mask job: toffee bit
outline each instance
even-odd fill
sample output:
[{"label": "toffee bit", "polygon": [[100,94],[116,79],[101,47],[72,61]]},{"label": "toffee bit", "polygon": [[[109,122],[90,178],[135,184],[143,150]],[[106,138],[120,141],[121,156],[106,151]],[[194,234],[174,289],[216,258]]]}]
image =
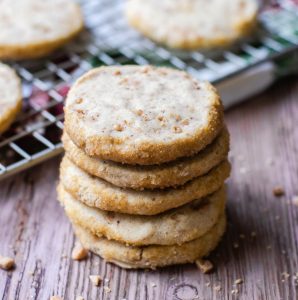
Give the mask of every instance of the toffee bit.
[{"label": "toffee bit", "polygon": [[101,283],[102,282],[102,278],[98,275],[90,275],[89,278],[90,280],[94,286],[99,286]]},{"label": "toffee bit", "polygon": [[274,196],[279,197],[283,196],[285,193],[284,189],[281,187],[275,187],[273,190],[273,192]]},{"label": "toffee bit", "polygon": [[140,109],[139,109],[135,111],[136,115],[141,116],[144,114],[144,111]]},{"label": "toffee bit", "polygon": [[148,73],[150,68],[147,66],[145,67],[141,70],[141,73],[146,73],[144,74]]},{"label": "toffee bit", "polygon": [[75,260],[80,260],[78,261],[86,259],[88,256],[88,250],[82,247],[83,246],[79,243],[76,243],[75,246],[72,251],[72,259]]},{"label": "toffee bit", "polygon": [[117,76],[121,75],[122,74],[120,70],[115,70],[114,75]]},{"label": "toffee bit", "polygon": [[176,126],[173,127],[173,132],[176,133],[182,133],[182,129],[180,127]]},{"label": "toffee bit", "polygon": [[173,116],[175,117],[175,119],[177,122],[182,120],[181,116],[177,114]]},{"label": "toffee bit", "polygon": [[184,125],[189,125],[189,120],[187,119],[185,119],[181,121],[181,124]]},{"label": "toffee bit", "polygon": [[195,262],[197,266],[201,271],[201,272],[205,274],[211,272],[214,268],[214,267],[211,261],[207,260],[199,259],[195,261]]},{"label": "toffee bit", "polygon": [[120,124],[116,124],[118,125],[114,125],[114,128],[115,130],[120,132],[124,130],[123,126]]},{"label": "toffee bit", "polygon": [[83,100],[82,98],[78,98],[78,100],[77,98],[75,102],[78,104],[80,104],[84,101]]},{"label": "toffee bit", "polygon": [[9,270],[13,269],[15,265],[15,261],[11,258],[9,257],[5,257],[0,255],[0,268],[4,270]]}]

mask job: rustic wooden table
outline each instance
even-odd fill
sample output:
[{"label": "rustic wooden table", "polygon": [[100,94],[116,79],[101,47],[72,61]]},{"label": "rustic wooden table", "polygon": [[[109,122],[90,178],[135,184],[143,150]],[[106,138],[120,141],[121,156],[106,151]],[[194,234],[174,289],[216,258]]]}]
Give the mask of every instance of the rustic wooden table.
[{"label": "rustic wooden table", "polygon": [[[51,295],[58,295],[68,300],[80,295],[86,300],[101,299],[150,299],[154,300],[171,299],[268,299],[272,300],[279,299],[289,300],[297,299],[298,265],[298,207],[292,204],[294,195],[298,194],[298,78],[289,78],[278,83],[265,93],[227,112],[226,117],[232,137],[231,159],[233,166],[233,174],[228,183],[229,189],[229,198],[228,209],[229,223],[228,230],[219,248],[212,254],[211,259],[216,264],[216,271],[209,275],[203,275],[192,265],[173,267],[155,271],[127,271],[106,263],[94,255],[82,262],[72,261],[70,257],[75,240],[70,225],[57,201],[55,188],[58,176],[59,157],[0,183],[0,253],[14,257],[16,261],[16,269],[10,272],[0,271],[0,298],[10,300],[49,299]],[[88,278],[90,274],[100,274],[105,280],[101,287],[94,287]],[[285,190],[285,196],[278,198],[273,195],[272,190],[277,186],[282,186]],[[239,278],[244,280],[243,284],[235,286],[234,281]],[[104,291],[103,285],[110,286],[111,292]]]}]

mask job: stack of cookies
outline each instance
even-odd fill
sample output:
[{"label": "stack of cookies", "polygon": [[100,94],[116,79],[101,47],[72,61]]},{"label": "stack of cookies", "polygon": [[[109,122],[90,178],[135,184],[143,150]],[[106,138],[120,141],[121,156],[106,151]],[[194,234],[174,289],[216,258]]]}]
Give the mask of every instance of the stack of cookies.
[{"label": "stack of cookies", "polygon": [[171,69],[146,66],[117,66],[97,68],[87,73],[76,82],[68,94],[65,110],[65,126],[63,141],[66,153],[61,164],[58,197],[73,225],[76,235],[84,247],[101,256],[108,261],[126,268],[154,268],[174,264],[191,263],[209,254],[218,244],[225,230],[226,223],[225,210],[226,199],[224,182],[230,173],[230,165],[227,159],[229,148],[229,135],[223,121],[223,111],[221,101],[215,90],[209,83],[197,81],[184,72]]}]

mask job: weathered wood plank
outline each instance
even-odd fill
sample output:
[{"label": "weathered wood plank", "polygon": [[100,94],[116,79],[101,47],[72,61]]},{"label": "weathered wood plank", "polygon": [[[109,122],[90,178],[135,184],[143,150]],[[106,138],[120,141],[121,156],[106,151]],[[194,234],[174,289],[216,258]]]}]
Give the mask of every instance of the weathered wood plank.
[{"label": "weathered wood plank", "polygon": [[[58,295],[68,299],[74,299],[78,294],[88,299],[190,299],[195,298],[204,299],[297,299],[297,288],[293,276],[298,270],[298,208],[289,203],[293,195],[298,195],[298,78],[281,81],[267,92],[246,103],[227,112],[227,122],[231,131],[232,141],[231,159],[233,163],[233,174],[228,183],[229,201],[228,208],[229,222],[228,231],[218,250],[211,257],[218,269],[211,275],[203,275],[193,266],[178,266],[155,271],[127,271],[103,262],[100,258],[92,255],[86,261],[78,262],[70,260],[74,239],[71,228],[56,199],[55,187],[58,174],[59,159],[54,159],[25,173],[20,174],[0,183],[0,253],[15,257],[17,266],[13,272],[0,271],[0,299],[48,299],[52,295]],[[97,288],[93,287],[88,278],[89,274],[98,274],[110,281]],[[277,198],[272,195],[272,189],[279,184],[284,188],[287,194],[283,197]],[[233,285],[236,278],[242,278],[245,282],[238,286]],[[111,287],[111,293],[104,292],[103,285]],[[239,295],[231,295],[233,289],[239,289]],[[213,290],[216,285],[221,285],[221,292]],[[283,271],[289,273],[289,279],[282,275]]]}]

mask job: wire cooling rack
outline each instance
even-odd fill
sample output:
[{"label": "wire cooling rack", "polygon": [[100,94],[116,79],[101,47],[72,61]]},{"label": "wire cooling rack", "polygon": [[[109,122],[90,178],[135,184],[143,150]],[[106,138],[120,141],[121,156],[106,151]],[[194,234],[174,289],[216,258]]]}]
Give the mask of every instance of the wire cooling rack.
[{"label": "wire cooling rack", "polygon": [[282,1],[263,10],[260,15],[260,29],[251,41],[245,41],[231,49],[204,53],[195,51],[191,52],[174,52],[155,44],[128,27],[122,13],[123,5],[123,0],[80,0],[85,15],[86,29],[78,39],[53,55],[45,59],[18,63],[10,63],[16,70],[22,79],[24,99],[23,112],[9,130],[0,137],[0,179],[21,171],[62,152],[62,147],[60,139],[63,127],[63,103],[70,86],[74,80],[91,68],[102,65],[127,64],[150,64],[168,66],[185,70],[198,78],[216,83],[261,63],[267,60],[273,60],[292,52],[298,47],[298,8],[293,1]]}]

